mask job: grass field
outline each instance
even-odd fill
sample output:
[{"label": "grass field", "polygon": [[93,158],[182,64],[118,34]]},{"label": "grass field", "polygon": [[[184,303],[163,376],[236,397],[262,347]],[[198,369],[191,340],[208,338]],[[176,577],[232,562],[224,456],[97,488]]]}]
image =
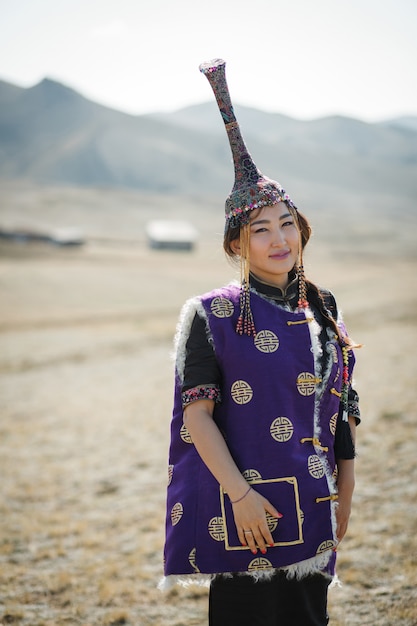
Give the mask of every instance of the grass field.
[{"label": "grass field", "polygon": [[[149,251],[142,237],[128,241],[129,222],[112,239],[108,229],[81,249],[68,250],[39,245],[0,244],[0,481],[0,624],[31,626],[85,625],[194,626],[206,624],[207,591],[199,589],[176,589],[164,594],[155,588],[162,574],[162,559],[167,450],[173,386],[172,341],[179,309],[186,298],[227,282],[234,274],[220,250],[220,235],[216,224],[207,228],[193,254]],[[415,231],[403,233],[394,220],[382,223],[376,239],[369,226],[358,234],[346,227],[343,248],[326,232],[316,236],[306,262],[311,277],[334,291],[352,336],[365,345],[357,354],[356,386],[361,398],[363,421],[358,430],[357,485],[348,536],[340,546],[338,571],[343,587],[330,590],[331,625],[414,626],[417,622],[417,490],[415,348],[417,344],[416,287],[417,259],[412,242]],[[114,216],[101,224],[119,223]]]}]

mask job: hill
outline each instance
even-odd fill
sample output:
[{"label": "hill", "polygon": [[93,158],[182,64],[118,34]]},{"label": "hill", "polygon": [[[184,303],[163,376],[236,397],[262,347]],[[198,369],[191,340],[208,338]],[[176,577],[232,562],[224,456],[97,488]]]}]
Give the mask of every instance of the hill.
[{"label": "hill", "polygon": [[[206,194],[223,198],[230,190],[233,180],[230,152],[222,122],[214,102],[188,107],[170,114],[133,116],[113,110],[88,100],[72,89],[49,79],[45,79],[27,90],[0,80],[0,179],[33,181],[38,183],[94,187],[99,186],[130,188],[160,194]],[[416,118],[408,118],[373,124],[339,116],[304,121],[236,105],[236,113],[250,151],[261,170],[282,183],[299,206],[345,206],[351,203],[382,205],[388,209],[395,201],[404,210],[413,211],[417,188],[417,141]]]}]

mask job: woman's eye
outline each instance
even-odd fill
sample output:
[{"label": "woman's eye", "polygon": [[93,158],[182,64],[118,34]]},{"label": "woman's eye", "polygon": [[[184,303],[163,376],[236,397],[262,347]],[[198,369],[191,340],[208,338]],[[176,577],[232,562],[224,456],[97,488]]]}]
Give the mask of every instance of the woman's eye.
[{"label": "woman's eye", "polygon": [[292,221],[286,221],[288,222],[284,222],[283,226],[291,226],[295,223]]}]

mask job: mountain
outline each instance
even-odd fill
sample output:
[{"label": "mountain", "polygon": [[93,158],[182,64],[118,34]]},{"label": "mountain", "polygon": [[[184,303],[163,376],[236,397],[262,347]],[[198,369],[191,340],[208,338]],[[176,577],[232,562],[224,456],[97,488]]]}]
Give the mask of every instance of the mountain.
[{"label": "mountain", "polygon": [[[0,178],[35,181],[44,184],[123,187],[165,194],[208,194],[225,197],[233,184],[233,169],[226,134],[215,102],[192,106],[172,113],[134,116],[113,110],[88,100],[72,89],[49,79],[45,79],[27,90],[0,80]],[[237,105],[235,109],[244,136],[255,162],[264,173],[281,181],[296,201],[323,205],[378,202],[382,201],[387,205],[397,201],[413,210],[417,191],[417,117],[372,124],[340,116],[304,121]]]}]

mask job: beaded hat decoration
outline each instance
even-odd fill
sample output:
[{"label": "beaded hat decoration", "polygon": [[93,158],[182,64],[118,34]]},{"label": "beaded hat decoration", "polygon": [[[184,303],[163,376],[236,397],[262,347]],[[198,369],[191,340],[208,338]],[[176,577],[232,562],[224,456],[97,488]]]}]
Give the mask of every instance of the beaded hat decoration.
[{"label": "beaded hat decoration", "polygon": [[263,175],[256,166],[246,146],[240,131],[239,125],[236,119],[225,75],[225,61],[221,59],[215,59],[200,65],[199,69],[207,78],[213,90],[227,133],[233,157],[235,176],[234,187],[225,202],[226,228],[248,223],[250,211],[265,206],[275,204],[284,200],[289,207],[296,208],[288,195],[279,183]]},{"label": "beaded hat decoration", "polygon": [[[225,202],[226,232],[228,228],[240,227],[241,241],[241,263],[242,285],[240,301],[240,313],[236,329],[239,334],[256,335],[256,331],[250,305],[249,264],[249,231],[248,227],[251,211],[267,206],[271,206],[283,201],[296,217],[297,208],[285,190],[278,182],[263,175],[255,164],[246,146],[240,131],[239,125],[236,119],[225,75],[225,61],[221,59],[214,59],[199,66],[200,71],[206,76],[213,90],[225,126],[233,157],[235,178],[233,187]],[[300,244],[299,257],[297,268],[299,283],[299,297],[298,306],[300,310],[308,307],[307,294],[302,257],[302,250]]]}]

